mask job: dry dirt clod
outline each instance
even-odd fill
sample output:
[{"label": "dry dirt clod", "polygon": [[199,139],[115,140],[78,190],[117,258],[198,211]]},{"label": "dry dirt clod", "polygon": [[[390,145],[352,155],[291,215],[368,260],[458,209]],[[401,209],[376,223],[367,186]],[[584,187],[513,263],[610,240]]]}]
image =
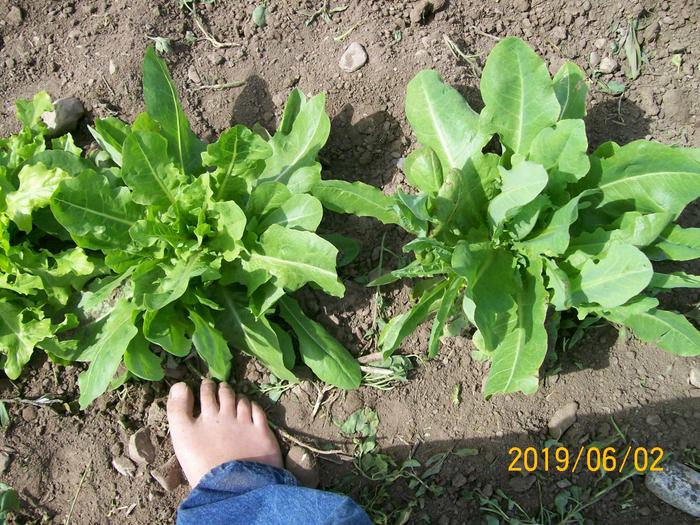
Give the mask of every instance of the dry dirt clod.
[{"label": "dry dirt clod", "polygon": [[184,476],[178,461],[175,455],[172,455],[163,465],[156,469],[151,470],[151,475],[161,486],[165,491],[172,491],[184,482]]},{"label": "dry dirt clod", "polygon": [[198,84],[201,83],[201,78],[194,65],[191,65],[188,69],[188,74],[187,72],[188,79],[194,83]]},{"label": "dry dirt clod", "polygon": [[576,416],[578,407],[578,403],[574,401],[559,408],[548,422],[548,427],[550,435],[555,439],[559,439],[573,424],[576,420]]},{"label": "dry dirt clod", "polygon": [[696,518],[700,518],[700,496],[700,473],[676,461],[670,461],[664,465],[664,470],[650,472],[646,475],[645,484],[649,491],[668,504]]},{"label": "dry dirt clod", "polygon": [[368,59],[368,56],[363,46],[357,42],[353,42],[348,47],[340,58],[339,65],[342,70],[349,73],[353,72],[364,66]]},{"label": "dry dirt clod", "polygon": [[420,23],[436,12],[440,11],[445,6],[446,0],[421,0],[415,4],[409,15],[410,20],[414,25]]},{"label": "dry dirt clod", "polygon": [[0,475],[3,475],[8,469],[12,459],[11,455],[6,452],[2,451],[4,452],[0,452]]},{"label": "dry dirt clod", "polygon": [[7,22],[14,26],[18,26],[22,23],[23,19],[23,14],[20,8],[16,6],[11,6],[8,11],[6,18]]},{"label": "dry dirt clod", "polygon": [[22,409],[21,414],[22,419],[27,422],[31,422],[35,420],[37,416],[37,411],[35,407],[31,406],[26,406],[26,407]]},{"label": "dry dirt clod", "polygon": [[139,465],[149,464],[155,460],[156,452],[150,437],[150,433],[148,429],[142,428],[132,435],[129,440],[128,451],[129,457]]},{"label": "dry dirt clod", "polygon": [[600,62],[598,66],[598,70],[602,73],[606,74],[610,74],[614,72],[618,67],[618,63],[613,58],[609,57],[603,57]]},{"label": "dry dirt clod", "polygon": [[458,473],[452,478],[451,483],[451,485],[456,488],[459,488],[463,486],[467,483],[467,479],[462,473]]},{"label": "dry dirt clod", "polygon": [[319,469],[315,458],[310,452],[303,448],[298,446],[294,446],[290,448],[285,461],[286,467],[299,481],[304,486],[310,488],[316,488],[319,483]]},{"label": "dry dirt clod", "polygon": [[688,377],[689,384],[696,388],[700,388],[700,368],[696,367],[692,367],[689,373],[689,379]]},{"label": "dry dirt clod", "polygon": [[646,115],[653,116],[657,116],[660,110],[659,107],[655,102],[653,88],[649,87],[644,87],[639,89],[639,106]]},{"label": "dry dirt clod", "polygon": [[662,107],[666,117],[671,119],[681,124],[686,123],[689,117],[689,105],[685,99],[684,93],[679,89],[672,89],[665,92],[662,99]]},{"label": "dry dirt clod", "polygon": [[124,476],[128,477],[132,477],[136,471],[136,466],[130,459],[125,456],[119,456],[112,459],[112,465],[118,473]]},{"label": "dry dirt clod", "polygon": [[85,113],[85,108],[80,100],[74,97],[69,97],[57,100],[53,103],[54,107],[53,111],[44,113],[41,118],[47,126],[49,130],[48,136],[60,136],[75,129],[78,121],[82,118]]},{"label": "dry dirt clod", "polygon": [[597,38],[594,43],[594,47],[599,50],[603,50],[606,46],[608,41],[604,38]]}]

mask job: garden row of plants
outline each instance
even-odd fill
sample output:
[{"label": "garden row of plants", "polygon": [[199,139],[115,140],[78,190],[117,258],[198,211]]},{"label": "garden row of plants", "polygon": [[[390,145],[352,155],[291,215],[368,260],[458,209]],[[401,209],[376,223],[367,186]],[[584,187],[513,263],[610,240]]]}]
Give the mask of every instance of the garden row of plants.
[{"label": "garden row of plants", "polygon": [[700,257],[700,230],[675,224],[684,208],[700,196],[700,152],[639,140],[623,146],[608,141],[589,154],[584,121],[587,86],[583,71],[568,61],[552,79],[543,60],[519,39],[507,38],[496,45],[486,61],[480,86],[485,107],[479,115],[433,71],[421,71],[408,85],[405,113],[421,146],[406,157],[403,174],[414,190],[387,195],[367,184],[323,179],[317,156],[330,131],[323,94],[307,99],[298,89],[291,92],[275,135],[236,124],[207,145],[192,132],[165,64],[150,48],[144,59],[143,81],[146,110],[129,125],[114,117],[97,120],[89,130],[99,147],[79,148],[69,134],[49,139],[41,116],[53,107],[46,92],[16,104],[22,131],[0,142],[0,361],[8,378],[17,379],[37,348],[58,364],[88,363],[78,378],[83,409],[105,391],[133,378],[162,380],[164,364],[198,353],[215,379],[226,380],[231,372],[232,348],[255,357],[279,379],[297,381],[296,367],[307,366],[321,380],[347,390],[359,386],[362,375],[357,360],[317,322],[306,315],[292,293],[307,285],[341,298],[345,289],[337,274],[339,252],[352,242],[339,235],[316,234],[325,208],[397,225],[415,236],[403,249],[414,256],[409,264],[372,281],[371,287],[411,278],[416,304],[385,324],[378,343],[388,358],[423,321],[434,318],[427,353],[436,356],[442,337],[473,326],[477,359],[492,360],[483,394],[537,390],[539,369],[565,315],[605,320],[628,327],[639,338],[681,356],[700,355],[700,333],[684,315],[659,308],[658,293],[674,287],[700,287],[700,277],[681,272],[657,273],[651,261],[684,261]]}]

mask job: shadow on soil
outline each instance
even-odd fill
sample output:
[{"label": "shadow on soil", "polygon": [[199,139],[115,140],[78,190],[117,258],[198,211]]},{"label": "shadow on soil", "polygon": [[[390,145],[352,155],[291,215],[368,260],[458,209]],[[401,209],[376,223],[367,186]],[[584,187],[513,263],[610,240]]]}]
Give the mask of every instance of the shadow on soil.
[{"label": "shadow on soil", "polygon": [[[635,456],[639,470],[671,459],[697,464],[699,442],[692,429],[697,430],[700,418],[696,401],[689,397],[603,414],[581,414],[559,441],[569,452],[560,451],[557,459],[552,448],[548,469],[544,466],[542,449],[549,438],[546,431],[507,434],[495,439],[477,438],[461,440],[431,440],[428,428],[421,442],[381,449],[379,453],[389,455],[397,465],[410,458],[417,458],[422,465],[413,471],[420,477],[425,476],[427,461],[432,458],[434,468],[436,455],[448,452],[441,467],[435,467],[435,474],[421,479],[428,487],[436,486],[434,494],[430,487],[423,499],[424,509],[413,508],[411,523],[468,524],[485,523],[479,504],[479,496],[497,502],[515,524],[564,524],[555,509],[554,497],[580,489],[584,491],[578,499],[583,504],[590,502],[592,496],[620,478],[619,467],[627,449],[632,447],[626,465],[634,467]],[[675,525],[694,522],[692,518],[657,499],[643,485],[644,475],[635,475],[616,486],[583,512],[589,523],[614,524],[647,523]],[[384,513],[388,515],[417,501],[416,487],[409,487],[411,478],[407,476],[385,484],[361,476],[352,470],[349,462],[339,465],[321,460],[323,487],[344,492],[371,509],[374,517]],[[590,472],[588,466],[597,470],[598,455],[585,449],[575,473],[571,473],[579,449],[593,443],[616,448],[617,470],[603,475]],[[522,457],[518,462],[511,447],[534,447],[539,453],[536,467],[530,451],[528,467],[532,472],[525,471]],[[284,409],[278,406],[272,412],[274,421],[284,421]],[[549,522],[541,513],[541,506],[553,513]],[[519,504],[526,514],[521,514],[505,495]],[[508,472],[509,466],[520,467],[521,472]],[[396,471],[397,466],[389,466],[389,472]],[[380,424],[379,443],[383,441]],[[312,443],[314,436],[304,436]],[[572,510],[573,499],[566,508]]]}]

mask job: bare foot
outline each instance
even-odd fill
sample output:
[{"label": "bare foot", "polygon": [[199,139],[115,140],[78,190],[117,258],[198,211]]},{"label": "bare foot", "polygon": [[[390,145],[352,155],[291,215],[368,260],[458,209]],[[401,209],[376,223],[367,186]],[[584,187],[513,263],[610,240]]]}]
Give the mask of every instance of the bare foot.
[{"label": "bare foot", "polygon": [[167,413],[174,450],[185,475],[191,487],[195,487],[203,476],[215,467],[232,460],[247,460],[282,468],[282,458],[277,440],[267,424],[265,413],[259,405],[240,395],[237,396],[228,384],[222,382],[217,386],[214,381],[206,379],[201,382],[200,393],[201,414],[196,419],[193,415],[194,397],[189,387],[183,382],[173,385],[170,391],[167,409]]}]

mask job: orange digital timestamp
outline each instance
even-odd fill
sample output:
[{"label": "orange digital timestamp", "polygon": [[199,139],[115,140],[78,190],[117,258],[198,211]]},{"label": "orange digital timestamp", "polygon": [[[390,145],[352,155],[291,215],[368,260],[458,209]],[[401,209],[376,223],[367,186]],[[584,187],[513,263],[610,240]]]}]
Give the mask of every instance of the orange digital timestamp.
[{"label": "orange digital timestamp", "polygon": [[662,447],[630,447],[620,449],[613,447],[598,448],[594,447],[581,447],[577,450],[571,450],[565,447],[548,448],[522,447],[511,447],[508,452],[512,459],[507,470],[511,472],[532,472],[539,470],[546,472],[554,471],[561,472],[580,472],[585,470],[593,472],[623,472],[624,468],[628,466],[639,472],[656,471],[663,471],[661,464],[664,454]]}]

